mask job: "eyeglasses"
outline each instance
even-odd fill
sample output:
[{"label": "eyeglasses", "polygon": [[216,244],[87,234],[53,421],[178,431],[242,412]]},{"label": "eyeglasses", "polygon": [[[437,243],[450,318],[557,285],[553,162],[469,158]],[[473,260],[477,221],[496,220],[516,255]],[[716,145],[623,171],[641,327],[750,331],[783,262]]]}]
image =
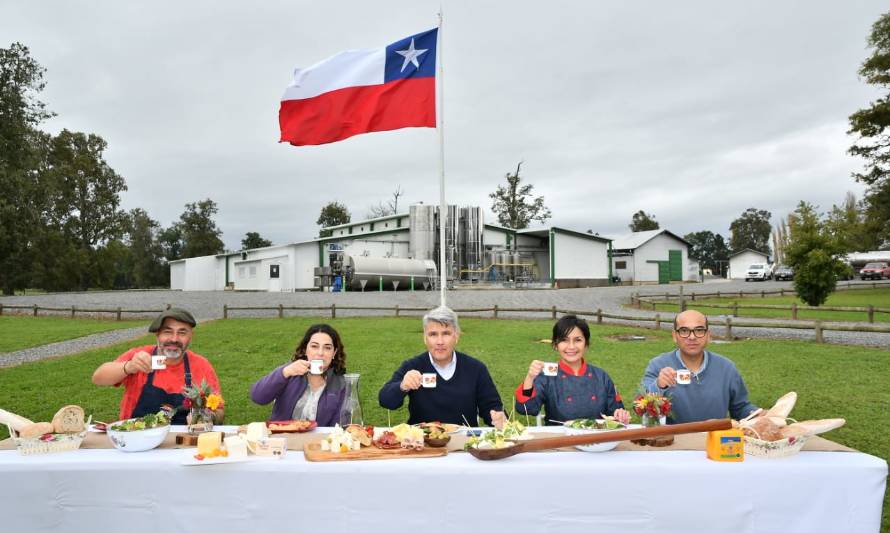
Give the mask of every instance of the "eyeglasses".
[{"label": "eyeglasses", "polygon": [[682,338],[686,338],[690,337],[690,334],[694,334],[694,338],[700,338],[705,336],[708,331],[708,327],[698,327],[692,328],[680,327],[675,330],[678,335]]}]

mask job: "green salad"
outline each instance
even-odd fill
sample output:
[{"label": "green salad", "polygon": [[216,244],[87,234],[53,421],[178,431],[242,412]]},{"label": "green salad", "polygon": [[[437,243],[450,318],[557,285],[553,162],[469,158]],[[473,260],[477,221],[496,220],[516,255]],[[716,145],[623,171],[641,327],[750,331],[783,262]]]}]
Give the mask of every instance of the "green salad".
[{"label": "green salad", "polygon": [[149,414],[142,417],[127,420],[111,426],[109,430],[116,431],[136,431],[166,426],[170,424],[170,420],[163,411],[156,414]]},{"label": "green salad", "polygon": [[565,426],[574,429],[599,430],[607,430],[624,429],[626,426],[618,421],[609,419],[575,419],[565,423]]}]

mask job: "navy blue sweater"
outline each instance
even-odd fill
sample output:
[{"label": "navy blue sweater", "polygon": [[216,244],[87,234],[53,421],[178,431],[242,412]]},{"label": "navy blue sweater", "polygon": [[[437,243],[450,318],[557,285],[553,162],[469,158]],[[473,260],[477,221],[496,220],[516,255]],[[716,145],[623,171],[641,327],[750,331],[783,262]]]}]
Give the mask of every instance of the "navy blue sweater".
[{"label": "navy blue sweater", "polygon": [[409,423],[414,424],[422,422],[437,421],[446,423],[465,424],[464,418],[472,424],[477,424],[477,416],[483,419],[486,424],[491,425],[490,410],[503,411],[503,405],[492,379],[485,365],[480,361],[460,352],[455,352],[457,362],[454,374],[450,380],[438,379],[435,388],[422,388],[406,393],[399,388],[405,374],[412,369],[424,373],[436,372],[427,352],[424,353],[403,362],[390,379],[379,391],[379,404],[386,409],[397,409],[402,406],[405,396],[409,397]]}]

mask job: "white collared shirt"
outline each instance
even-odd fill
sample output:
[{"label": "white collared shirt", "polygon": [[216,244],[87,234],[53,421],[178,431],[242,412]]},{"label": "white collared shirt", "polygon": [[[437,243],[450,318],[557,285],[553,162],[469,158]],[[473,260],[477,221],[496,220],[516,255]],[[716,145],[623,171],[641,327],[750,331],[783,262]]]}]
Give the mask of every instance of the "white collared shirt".
[{"label": "white collared shirt", "polygon": [[456,363],[457,361],[456,352],[453,352],[452,357],[450,363],[443,367],[439,366],[432,357],[428,351],[428,355],[431,363],[438,374],[442,379],[446,380],[450,380],[453,376],[456,370]]}]

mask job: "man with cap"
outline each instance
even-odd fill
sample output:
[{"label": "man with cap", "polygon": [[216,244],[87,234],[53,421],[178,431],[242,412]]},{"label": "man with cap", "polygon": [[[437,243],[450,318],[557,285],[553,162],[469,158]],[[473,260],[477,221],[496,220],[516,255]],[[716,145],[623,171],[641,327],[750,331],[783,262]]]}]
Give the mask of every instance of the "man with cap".
[{"label": "man with cap", "polygon": [[[200,385],[204,379],[216,394],[221,394],[218,378],[210,362],[202,356],[188,350],[196,322],[192,314],[182,308],[171,308],[161,313],[149,327],[149,331],[157,335],[157,345],[140,346],[129,350],[112,361],[100,365],[93,374],[92,383],[101,386],[124,386],[124,393],[120,406],[120,420],[156,413],[165,405],[172,407],[181,407],[184,399],[182,392],[185,386]],[[178,409],[173,419],[173,424],[186,424],[187,409]],[[165,355],[164,368],[152,368],[152,355]],[[214,412],[215,423],[223,423],[223,406]]]}]

